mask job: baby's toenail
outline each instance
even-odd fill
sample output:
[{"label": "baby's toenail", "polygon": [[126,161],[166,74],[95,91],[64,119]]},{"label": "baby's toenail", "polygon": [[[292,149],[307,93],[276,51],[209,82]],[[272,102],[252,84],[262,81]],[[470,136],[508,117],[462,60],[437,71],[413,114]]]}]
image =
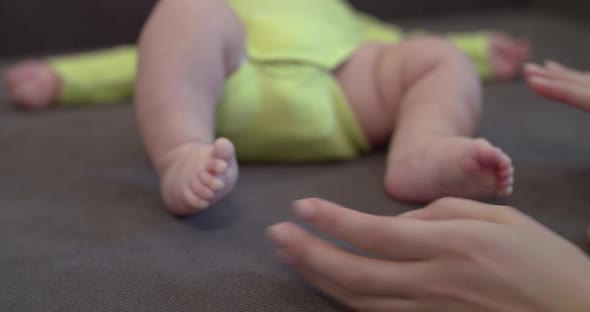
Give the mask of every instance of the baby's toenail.
[{"label": "baby's toenail", "polygon": [[216,192],[222,190],[224,188],[224,184],[221,180],[217,179],[215,179],[212,183],[211,188]]},{"label": "baby's toenail", "polygon": [[225,162],[221,162],[217,164],[216,168],[216,172],[218,173],[222,173],[228,170],[228,164]]},{"label": "baby's toenail", "polygon": [[508,187],[506,191],[507,195],[511,195],[513,192],[513,187],[511,186],[509,187]]},{"label": "baby's toenail", "polygon": [[199,209],[204,209],[208,208],[210,203],[208,201],[202,200],[198,200],[197,205],[196,203],[196,208]]}]

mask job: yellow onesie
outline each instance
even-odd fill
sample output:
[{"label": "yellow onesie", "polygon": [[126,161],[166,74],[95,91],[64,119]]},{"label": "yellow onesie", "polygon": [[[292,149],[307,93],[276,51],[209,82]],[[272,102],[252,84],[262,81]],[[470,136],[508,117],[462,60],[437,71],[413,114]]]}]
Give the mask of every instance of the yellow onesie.
[{"label": "yellow onesie", "polygon": [[236,146],[238,158],[247,160],[294,161],[352,158],[369,147],[338,83],[332,73],[333,69],[347,59],[366,39],[353,11],[345,4],[337,0],[251,0],[245,1],[235,0],[229,2],[245,26],[247,61],[227,80],[224,93],[219,103],[217,114],[217,133],[232,140]]},{"label": "yellow onesie", "polygon": [[[359,46],[368,41],[396,42],[402,38],[401,32],[391,25],[383,23],[371,17],[354,11],[346,2],[339,0],[231,0],[227,1],[246,27],[246,56],[242,66],[227,79],[224,91],[217,107],[216,124],[216,134],[228,138],[234,142],[239,160],[262,161],[310,161],[353,158],[370,147],[361,130],[332,71],[349,57]],[[134,81],[136,50],[132,47],[123,47],[115,50],[80,56],[76,59],[66,58],[55,59],[52,64],[63,77],[62,103],[75,103],[84,98],[84,92],[95,95],[87,98],[94,102],[104,99],[110,101],[131,91],[130,86],[109,92],[92,92],[92,78],[84,78],[82,72],[94,62],[103,62],[96,70],[108,77],[110,72],[123,70],[122,79]],[[482,35],[471,35],[468,40],[458,37],[456,43],[471,55],[483,76],[488,75],[486,36]]]}]

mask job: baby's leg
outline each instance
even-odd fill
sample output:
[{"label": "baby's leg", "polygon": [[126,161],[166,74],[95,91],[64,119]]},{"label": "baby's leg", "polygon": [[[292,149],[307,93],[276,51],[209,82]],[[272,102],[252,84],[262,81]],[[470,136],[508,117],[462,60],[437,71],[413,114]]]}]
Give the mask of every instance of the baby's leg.
[{"label": "baby's leg", "polygon": [[136,98],[136,105],[141,133],[153,163],[160,177],[162,195],[170,211],[179,215],[188,215],[201,211],[220,199],[231,191],[238,177],[238,170],[234,148],[231,142],[225,139],[214,140],[214,122],[215,106],[222,92],[225,78],[239,65],[244,48],[242,25],[224,1],[212,0],[180,0],[159,2],[141,37]]},{"label": "baby's leg", "polygon": [[396,79],[395,75],[401,74],[406,82],[398,111],[398,123],[392,140],[385,180],[388,191],[393,195],[401,199],[424,202],[447,196],[474,197],[488,196],[493,194],[508,195],[512,189],[512,167],[510,159],[500,150],[482,139],[468,138],[474,133],[479,117],[481,92],[479,83],[471,64],[450,44],[439,39],[423,38],[409,41],[396,48],[391,48],[382,61],[383,67],[391,70],[382,76],[381,83],[389,84]]},{"label": "baby's leg", "polygon": [[[451,44],[439,39],[422,37],[410,39],[397,45],[382,45],[375,48],[370,45],[365,48],[376,50],[375,56],[359,51],[337,74],[364,129],[371,142],[378,143],[384,139],[384,134],[393,131],[385,179],[386,190],[394,197],[405,201],[426,202],[445,196],[477,197],[495,194],[506,195],[512,191],[512,168],[510,158],[483,139],[470,139],[476,127],[480,109],[480,85],[470,62]],[[375,85],[375,101],[369,100],[371,91],[362,96],[359,87],[353,85],[354,77],[359,77],[363,62],[375,69],[370,76],[374,77],[374,83],[369,79],[365,86]],[[386,119],[382,116],[396,116],[388,119],[391,125],[388,129]],[[363,61],[363,57],[375,61]],[[381,103],[375,106],[370,102]]]}]

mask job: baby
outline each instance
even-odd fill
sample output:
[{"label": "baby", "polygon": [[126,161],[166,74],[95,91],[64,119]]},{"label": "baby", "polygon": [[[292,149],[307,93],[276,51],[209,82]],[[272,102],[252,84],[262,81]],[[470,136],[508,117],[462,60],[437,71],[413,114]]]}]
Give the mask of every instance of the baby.
[{"label": "baby", "polygon": [[[140,40],[136,92],[136,106],[141,132],[151,159],[160,177],[163,197],[171,212],[180,215],[189,215],[205,209],[229,193],[238,179],[237,159],[253,161],[311,161],[353,158],[372,147],[390,143],[384,180],[385,188],[392,197],[405,201],[426,202],[445,196],[474,197],[493,195],[507,196],[512,192],[513,172],[510,158],[485,140],[470,138],[476,128],[480,110],[480,85],[472,63],[451,43],[435,37],[414,36],[403,39],[393,28],[352,10],[345,2],[338,0],[178,0],[159,2],[145,27]],[[65,92],[69,82],[45,63],[34,62],[18,66],[8,73],[7,81],[13,96],[30,108],[46,108],[65,93],[76,99],[75,92]],[[456,44],[469,52],[481,73],[504,79],[513,78],[528,55],[528,45],[497,34],[486,35],[483,45],[454,39]],[[124,64],[133,63],[133,49],[111,57],[125,59]]]}]

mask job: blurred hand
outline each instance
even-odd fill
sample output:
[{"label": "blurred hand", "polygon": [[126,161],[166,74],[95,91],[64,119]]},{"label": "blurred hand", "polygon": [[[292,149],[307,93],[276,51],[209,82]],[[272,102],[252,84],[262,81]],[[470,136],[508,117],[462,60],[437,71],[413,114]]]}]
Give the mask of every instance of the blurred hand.
[{"label": "blurred hand", "polygon": [[343,250],[310,234],[293,223],[280,223],[269,228],[268,235],[277,244],[279,256],[314,285],[352,308],[361,311],[435,311],[439,312],[520,311],[590,311],[590,262],[580,250],[530,218],[509,207],[494,206],[466,200],[452,199],[440,200],[424,208],[396,217],[382,217],[365,214],[318,199],[308,199],[296,203],[294,209],[297,216],[313,226],[339,239],[345,240],[376,256],[360,256]]},{"label": "blurred hand", "polygon": [[583,73],[566,67],[556,62],[548,61],[543,66],[536,64],[528,63],[524,69],[524,74],[531,89],[536,93],[544,97],[571,105],[583,110],[590,111],[590,73]]}]

